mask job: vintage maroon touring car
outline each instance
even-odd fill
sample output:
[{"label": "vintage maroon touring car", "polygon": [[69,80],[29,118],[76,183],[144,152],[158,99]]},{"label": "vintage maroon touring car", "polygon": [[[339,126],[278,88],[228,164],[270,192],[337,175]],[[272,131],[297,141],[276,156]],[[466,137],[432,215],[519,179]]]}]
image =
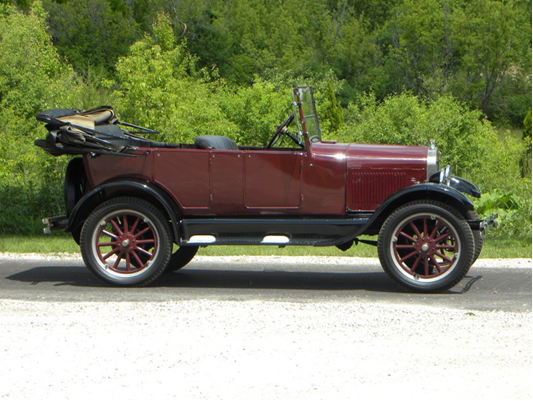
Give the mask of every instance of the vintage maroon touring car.
[{"label": "vintage maroon touring car", "polygon": [[[171,144],[152,141],[138,134],[156,132],[119,121],[112,108],[106,106],[86,111],[59,109],[39,113],[37,118],[47,124],[48,136],[35,144],[53,155],[83,155],[69,162],[65,179],[65,216],[44,219],[45,231],[63,229],[71,233],[80,246],[85,265],[99,278],[110,284],[122,286],[144,286],[165,272],[180,269],[192,259],[200,246],[225,245],[279,245],[336,246],[345,251],[363,235],[377,235],[377,241],[360,241],[376,244],[383,269],[400,284],[418,291],[440,291],[456,285],[466,274],[481,251],[484,229],[493,219],[480,220],[472,203],[463,193],[476,197],[481,194],[475,185],[450,174],[449,166],[439,170],[436,147],[347,144],[322,140],[311,87],[296,87],[293,94],[294,111],[275,131],[269,143],[262,147],[237,146],[231,139],[221,136],[198,136],[192,144]],[[281,139],[286,139],[291,145],[280,148]]]}]

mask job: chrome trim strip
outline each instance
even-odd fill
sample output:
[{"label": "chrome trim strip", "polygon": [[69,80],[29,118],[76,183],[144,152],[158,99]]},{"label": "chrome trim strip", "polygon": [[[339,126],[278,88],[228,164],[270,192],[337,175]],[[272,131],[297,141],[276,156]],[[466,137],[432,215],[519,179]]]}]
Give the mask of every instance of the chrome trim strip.
[{"label": "chrome trim strip", "polygon": [[430,181],[429,180],[431,176],[439,171],[438,156],[438,150],[436,146],[434,141],[431,141],[430,145],[428,149],[427,160],[427,175],[426,180]]}]

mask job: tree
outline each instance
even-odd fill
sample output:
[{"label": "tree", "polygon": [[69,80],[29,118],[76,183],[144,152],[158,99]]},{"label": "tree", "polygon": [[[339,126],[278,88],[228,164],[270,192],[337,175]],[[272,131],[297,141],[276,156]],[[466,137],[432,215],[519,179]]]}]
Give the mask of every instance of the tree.
[{"label": "tree", "polygon": [[160,14],[154,23],[151,34],[130,46],[129,55],[120,59],[116,67],[116,82],[119,98],[117,106],[123,120],[132,120],[149,127],[160,130],[165,134],[160,139],[175,142],[192,142],[195,136],[204,134],[229,135],[234,131],[231,123],[226,120],[214,92],[219,84],[216,79],[216,72],[197,68],[196,59],[187,50],[186,42],[178,43],[168,15]]},{"label": "tree", "polygon": [[[344,122],[343,117],[343,112],[341,106],[337,100],[332,83],[329,81],[324,99],[325,104],[323,110],[324,110],[323,117],[322,121],[326,123],[327,127],[326,126],[327,130],[330,135],[334,135],[342,126]],[[323,126],[324,129],[324,123]]]},{"label": "tree", "polygon": [[46,0],[45,6],[49,13],[48,22],[53,40],[58,50],[74,67],[77,71],[84,72],[90,66],[112,71],[119,57],[126,54],[129,47],[140,35],[139,26],[127,8],[123,7],[117,2],[113,3],[116,8],[111,8],[110,0],[70,0],[65,2]]},{"label": "tree", "polygon": [[67,107],[72,96],[77,93],[77,80],[70,67],[62,62],[46,31],[46,15],[41,3],[35,2],[27,15],[12,6],[0,5],[0,190],[0,233],[35,233],[40,230],[39,219],[46,215],[56,215],[62,212],[62,187],[63,173],[67,158],[51,158],[32,144],[40,128],[45,132],[35,118],[35,113],[52,108]]}]

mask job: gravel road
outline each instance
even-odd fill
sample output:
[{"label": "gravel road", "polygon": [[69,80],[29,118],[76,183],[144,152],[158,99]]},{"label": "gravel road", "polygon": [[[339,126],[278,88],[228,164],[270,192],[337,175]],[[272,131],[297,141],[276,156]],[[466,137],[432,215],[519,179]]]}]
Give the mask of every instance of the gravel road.
[{"label": "gravel road", "polygon": [[[0,399],[76,400],[93,399],[145,400],[188,399],[208,400],[341,399],[378,399],[385,397],[440,400],[459,399],[507,400],[532,399],[532,313],[487,312],[382,303],[345,301],[317,302],[191,300],[160,302],[34,302],[0,299]],[[313,263],[313,258],[302,258],[302,263]],[[519,262],[531,266],[531,260]]]}]

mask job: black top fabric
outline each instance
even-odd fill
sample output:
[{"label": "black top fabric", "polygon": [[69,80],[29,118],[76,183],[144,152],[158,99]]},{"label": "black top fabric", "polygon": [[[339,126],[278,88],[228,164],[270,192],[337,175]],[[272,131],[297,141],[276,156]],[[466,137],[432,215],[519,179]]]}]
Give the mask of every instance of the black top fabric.
[{"label": "black top fabric", "polygon": [[195,138],[194,142],[197,148],[204,149],[234,150],[238,150],[238,146],[234,141],[229,138],[223,136],[203,135],[204,136],[199,136]]},{"label": "black top fabric", "polygon": [[73,115],[81,112],[79,110],[71,109],[51,109],[53,110],[48,110],[37,114],[36,116],[37,120],[44,122],[49,122],[50,120],[58,118]]}]

